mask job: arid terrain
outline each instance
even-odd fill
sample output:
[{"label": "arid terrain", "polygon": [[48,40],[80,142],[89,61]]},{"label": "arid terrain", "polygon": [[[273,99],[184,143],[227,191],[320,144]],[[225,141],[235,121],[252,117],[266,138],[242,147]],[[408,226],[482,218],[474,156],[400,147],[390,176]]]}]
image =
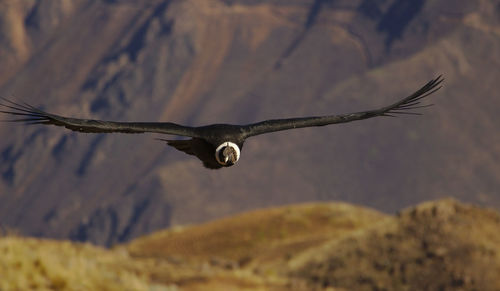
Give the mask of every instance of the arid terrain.
[{"label": "arid terrain", "polygon": [[[216,171],[204,169],[199,161],[156,140],[161,135],[80,134],[61,128],[0,123],[0,226],[26,236],[73,240],[111,246],[164,228],[203,222],[248,210],[303,202],[344,201],[390,213],[424,201],[447,197],[500,209],[500,124],[498,89],[500,77],[500,1],[485,0],[386,0],[382,1],[360,0],[150,0],[140,1],[118,0],[0,0],[0,96],[27,102],[59,115],[110,120],[167,121],[196,126],[213,123],[248,123],[266,119],[342,113],[375,108],[407,95],[441,73],[445,76],[444,88],[430,98],[435,107],[421,109],[426,115],[371,119],[348,124],[275,133],[248,139],[239,162],[233,167]],[[331,262],[312,264],[306,276],[316,277],[317,284],[349,284],[350,278],[322,276]]]},{"label": "arid terrain", "polygon": [[496,211],[446,199],[425,203],[405,209],[392,217],[370,209],[343,203],[312,203],[257,210],[201,224],[164,230],[106,249],[86,244],[11,236],[0,238],[0,290],[51,289],[58,290],[337,290],[499,290],[500,252],[500,214]]}]

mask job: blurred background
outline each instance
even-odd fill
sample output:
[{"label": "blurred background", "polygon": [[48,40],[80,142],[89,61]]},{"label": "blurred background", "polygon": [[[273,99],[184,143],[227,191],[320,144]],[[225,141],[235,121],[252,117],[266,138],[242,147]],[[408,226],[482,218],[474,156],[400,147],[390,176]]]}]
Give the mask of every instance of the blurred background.
[{"label": "blurred background", "polygon": [[270,0],[171,0],[128,1],[112,0],[0,0],[0,96],[23,101],[60,115],[120,121],[167,121],[195,126],[213,123],[249,123],[266,119],[342,113],[376,108],[408,95],[439,74],[445,75],[444,88],[429,98],[435,106],[421,110],[426,115],[371,119],[347,124],[274,133],[246,140],[242,157],[236,166],[216,171],[203,168],[200,161],[154,140],[160,135],[80,134],[61,128],[0,123],[0,221],[3,228],[14,229],[25,235],[87,241],[108,246],[169,226],[198,223],[252,209],[310,201],[343,201],[370,207],[389,213],[422,201],[446,197],[496,208],[500,208],[500,123],[498,91],[500,76],[500,1],[485,0]]}]

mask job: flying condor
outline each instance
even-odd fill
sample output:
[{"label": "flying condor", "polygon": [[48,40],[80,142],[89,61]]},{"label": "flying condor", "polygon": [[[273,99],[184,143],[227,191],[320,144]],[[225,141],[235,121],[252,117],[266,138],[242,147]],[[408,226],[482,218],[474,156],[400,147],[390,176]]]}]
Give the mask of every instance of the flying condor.
[{"label": "flying condor", "polygon": [[106,121],[65,117],[43,111],[25,103],[18,103],[2,98],[3,102],[0,102],[0,112],[8,115],[17,116],[17,119],[3,120],[9,122],[22,122],[28,124],[48,124],[65,127],[71,130],[86,133],[110,133],[114,132],[129,133],[143,133],[148,132],[182,136],[192,138],[185,140],[160,139],[178,150],[197,157],[201,160],[206,168],[217,169],[234,165],[239,159],[244,142],[247,138],[267,133],[298,128],[327,125],[355,121],[380,116],[395,116],[401,114],[421,114],[411,110],[430,106],[433,104],[421,105],[421,100],[440,89],[443,78],[439,76],[426,84],[421,88],[409,96],[388,106],[377,109],[346,114],[282,119],[273,119],[245,125],[215,124],[197,127],[185,126],[169,122],[122,122]]}]

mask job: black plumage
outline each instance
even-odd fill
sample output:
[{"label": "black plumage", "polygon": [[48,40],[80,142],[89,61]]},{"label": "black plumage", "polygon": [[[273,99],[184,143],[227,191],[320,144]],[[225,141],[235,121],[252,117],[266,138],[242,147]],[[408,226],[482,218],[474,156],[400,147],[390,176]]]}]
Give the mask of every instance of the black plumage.
[{"label": "black plumage", "polygon": [[89,133],[110,133],[114,132],[129,133],[143,133],[148,132],[182,136],[192,138],[187,140],[180,140],[160,139],[178,150],[197,157],[202,161],[205,167],[213,169],[230,166],[237,162],[244,142],[249,137],[272,132],[306,127],[319,126],[348,122],[380,116],[396,116],[400,114],[408,114],[421,115],[411,110],[427,107],[433,104],[421,105],[421,100],[440,89],[443,79],[440,75],[409,96],[393,104],[378,109],[347,114],[268,120],[256,123],[244,125],[218,124],[196,127],[185,126],[169,122],[119,122],[72,118],[65,117],[43,111],[25,103],[18,103],[2,98],[3,102],[0,103],[0,113],[20,117],[16,119],[3,121],[10,122],[22,122],[28,124],[45,124],[63,126],[74,131]]}]

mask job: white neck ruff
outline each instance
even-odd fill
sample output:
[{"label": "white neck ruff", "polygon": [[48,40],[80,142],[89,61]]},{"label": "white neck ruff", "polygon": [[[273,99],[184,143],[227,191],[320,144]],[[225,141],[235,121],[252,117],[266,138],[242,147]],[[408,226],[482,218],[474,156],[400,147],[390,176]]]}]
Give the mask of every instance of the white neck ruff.
[{"label": "white neck ruff", "polygon": [[220,150],[225,147],[229,147],[233,148],[236,152],[236,161],[238,161],[240,157],[240,150],[238,146],[234,143],[230,142],[224,142],[218,146],[215,152],[215,156],[218,163],[222,165],[225,165],[224,161],[221,161],[219,158],[219,154]]}]

